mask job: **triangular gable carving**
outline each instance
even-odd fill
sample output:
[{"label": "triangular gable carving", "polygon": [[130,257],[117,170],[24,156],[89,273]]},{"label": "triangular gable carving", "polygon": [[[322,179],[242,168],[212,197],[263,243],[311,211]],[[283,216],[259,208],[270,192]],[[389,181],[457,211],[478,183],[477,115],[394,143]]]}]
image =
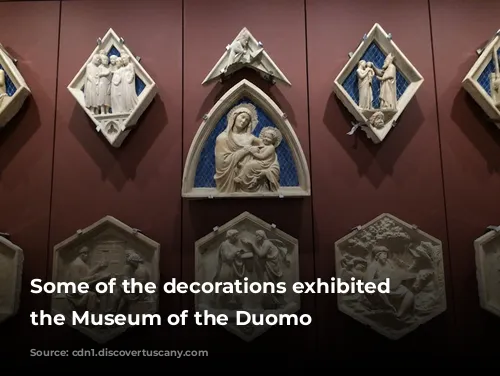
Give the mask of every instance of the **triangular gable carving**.
[{"label": "triangular gable carving", "polygon": [[[369,32],[363,38],[361,42],[334,82],[334,92],[358,123],[349,134],[353,134],[354,130],[359,126],[374,143],[381,143],[396,123],[402,113],[421,85],[425,80],[394,42],[391,35],[385,32],[379,24],[375,24]],[[362,60],[368,63],[372,63],[370,86],[364,85],[363,96],[360,92],[359,64]],[[385,91],[388,100],[382,102],[380,81],[376,76],[381,77],[388,77],[393,76],[392,80],[385,80],[389,83]],[[382,69],[386,60],[389,65],[387,69]],[[370,69],[361,69],[363,75]],[[392,59],[387,59],[390,54]]]},{"label": "triangular gable carving", "polygon": [[[96,131],[102,133],[109,143],[115,147],[120,147],[125,138],[127,137],[131,130],[137,123],[140,117],[153,100],[157,92],[157,88],[155,83],[139,62],[139,61],[126,45],[124,40],[117,35],[112,29],[109,29],[105,36],[99,40],[97,46],[69,85],[68,89],[96,126]],[[135,76],[134,79],[137,98],[134,98],[132,105],[127,105],[126,108],[115,111],[114,106],[118,107],[119,101],[114,101],[112,91],[109,100],[109,108],[112,113],[97,114],[92,111],[86,105],[84,90],[87,74],[87,66],[92,62],[94,55],[100,55],[102,51],[109,58],[113,55],[120,57],[125,53],[130,59],[129,64],[133,66]]]},{"label": "triangular gable carving", "polygon": [[274,78],[291,86],[291,84],[284,74],[280,70],[264,49],[263,44],[255,39],[247,28],[243,28],[233,42],[227,46],[225,52],[201,84],[204,85],[222,77],[228,76],[244,67],[248,67],[257,71],[266,78]]},{"label": "triangular gable carving", "polygon": [[500,30],[495,35],[480,52],[480,56],[462,81],[462,86],[473,98],[483,110],[490,119],[500,129],[500,70],[499,65]]},{"label": "triangular gable carving", "polygon": [[[308,164],[299,141],[291,125],[286,116],[273,100],[254,84],[245,79],[237,84],[224,94],[204,118],[191,144],[184,168],[183,179],[182,196],[188,198],[258,197],[297,197],[310,195],[310,178]],[[287,144],[294,162],[297,175],[298,184],[294,186],[276,186],[276,173],[283,173],[286,166],[263,162],[263,166],[257,166],[255,172],[242,173],[242,166],[236,166],[237,162],[244,159],[233,160],[232,154],[228,159],[223,157],[215,158],[215,171],[227,171],[215,187],[195,187],[195,179],[201,154],[208,139],[223,116],[230,118],[233,126],[237,119],[239,111],[251,114],[254,110],[251,104],[237,104],[242,98],[247,98],[257,105],[269,118],[279,132],[272,132],[268,135],[274,142],[279,138]],[[262,179],[252,187],[251,178],[255,178],[256,170],[265,172]],[[255,116],[250,115],[248,127],[255,129],[258,121]],[[229,138],[227,128],[216,136]],[[227,188],[236,180],[230,176],[242,179],[231,188]],[[259,144],[261,139],[256,140],[259,135],[255,135],[253,142]],[[264,132],[265,128],[260,132],[260,137],[265,137]],[[218,154],[214,151],[210,158],[214,158]],[[238,172],[230,171],[233,167],[238,168]],[[243,165],[248,164],[248,159],[244,161]],[[238,158],[235,154],[233,158]]]},{"label": "triangular gable carving", "polygon": [[24,79],[15,64],[16,60],[7,52],[3,45],[0,44],[0,72],[2,72],[0,75],[0,128],[4,127],[18,112],[20,110],[26,99],[31,93]]}]

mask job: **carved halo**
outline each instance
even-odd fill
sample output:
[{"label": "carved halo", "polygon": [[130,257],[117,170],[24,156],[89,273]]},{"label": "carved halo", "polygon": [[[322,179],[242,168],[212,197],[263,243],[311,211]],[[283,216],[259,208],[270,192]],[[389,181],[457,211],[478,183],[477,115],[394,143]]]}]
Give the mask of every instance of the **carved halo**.
[{"label": "carved halo", "polygon": [[[186,198],[198,198],[196,199],[243,197],[299,197],[310,196],[310,178],[308,164],[299,141],[286,115],[270,97],[250,81],[243,79],[224,94],[205,117],[191,144],[184,167],[182,191],[182,196]],[[249,99],[263,110],[269,117],[288,145],[297,171],[298,185],[292,186],[280,187],[278,192],[266,192],[248,193],[244,192],[226,193],[221,193],[214,187],[195,187],[195,178],[201,154],[207,141],[220,119],[224,117],[228,111],[234,110],[233,106],[241,99],[245,97]],[[235,108],[241,108],[239,104]]]},{"label": "carved halo", "polygon": [[280,144],[282,140],[282,135],[280,131],[276,128],[272,127],[265,127],[261,130],[261,134],[262,134],[269,131],[274,133],[276,140],[274,144],[274,147],[277,148]]},{"label": "carved halo", "polygon": [[243,103],[231,109],[227,116],[227,126],[226,131],[230,132],[230,128],[234,125],[235,118],[241,113],[245,112],[249,115],[251,120],[250,127],[251,131],[250,132],[254,131],[258,123],[258,116],[256,107],[250,103]]}]

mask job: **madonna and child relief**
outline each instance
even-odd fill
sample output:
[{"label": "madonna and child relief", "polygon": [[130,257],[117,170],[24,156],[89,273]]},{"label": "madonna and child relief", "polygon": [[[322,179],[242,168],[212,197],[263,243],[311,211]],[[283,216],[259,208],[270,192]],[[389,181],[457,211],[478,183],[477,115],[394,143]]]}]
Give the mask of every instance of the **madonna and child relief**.
[{"label": "madonna and child relief", "polygon": [[109,58],[104,50],[102,50],[93,56],[91,61],[86,68],[86,77],[84,91],[85,106],[95,115],[103,115],[112,113],[117,114],[128,113],[132,112],[137,105],[138,101],[135,84],[135,71],[134,66],[131,62],[131,57],[122,51],[121,56],[111,55]]},{"label": "madonna and child relief", "polygon": [[282,133],[275,127],[264,127],[257,138],[253,133],[258,123],[258,117],[256,107],[249,103],[243,103],[233,108],[227,116],[227,129],[216,138],[215,153],[215,179],[217,190],[224,193],[245,192],[249,193],[264,192],[278,192],[280,185],[280,166],[276,151],[282,140]]}]

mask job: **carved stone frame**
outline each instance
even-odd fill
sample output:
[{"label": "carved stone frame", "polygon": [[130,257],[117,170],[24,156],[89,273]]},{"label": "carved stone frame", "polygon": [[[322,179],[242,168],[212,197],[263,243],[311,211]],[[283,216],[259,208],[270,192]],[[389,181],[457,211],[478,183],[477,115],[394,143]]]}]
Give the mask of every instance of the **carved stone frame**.
[{"label": "carved stone frame", "polygon": [[478,82],[479,77],[491,60],[493,50],[500,48],[500,33],[497,33],[490,42],[489,41],[472,67],[462,81],[462,86],[472,97],[483,110],[490,119],[500,130],[500,108],[497,108],[492,98],[483,88]]},{"label": "carved stone frame", "polygon": [[16,92],[10,97],[7,98],[9,102],[5,104],[5,106],[0,107],[0,128],[4,127],[19,111],[23,105],[27,97],[31,95],[31,92],[19,70],[16,66],[16,62],[7,51],[4,46],[0,44],[0,63],[8,76],[16,88]]},{"label": "carved stone frame", "polygon": [[17,266],[14,271],[14,281],[12,281],[12,285],[13,289],[10,293],[12,297],[13,305],[6,311],[0,311],[0,323],[17,314],[20,304],[21,293],[22,287],[22,279],[24,258],[24,254],[22,249],[18,246],[13,243],[2,236],[0,236],[0,247],[5,247],[14,254],[12,258],[12,263]]},{"label": "carved stone frame", "polygon": [[[189,150],[184,168],[183,176],[182,197],[202,199],[211,198],[258,197],[297,197],[310,196],[310,178],[308,164],[300,143],[287,117],[274,101],[259,88],[248,80],[243,79],[223,95],[204,118],[193,140]],[[195,188],[194,184],[196,172],[201,152],[207,139],[223,115],[242,97],[247,97],[253,101],[266,112],[283,135],[291,150],[297,170],[299,187],[280,187],[279,192],[239,193],[220,193],[214,188]]]},{"label": "carved stone frame", "polygon": [[[244,212],[219,227],[215,227],[214,231],[195,241],[195,267],[198,268],[203,246],[222,234],[233,228],[239,223],[243,221],[251,221],[264,230],[269,234],[276,234],[276,237],[284,239],[295,246],[290,252],[298,258],[293,272],[297,277],[297,283],[300,279],[300,265],[299,240],[277,228],[274,224],[270,224],[248,212]],[[233,334],[245,341],[250,342],[270,329],[270,326],[264,325],[255,327],[256,331],[251,335],[246,335],[232,325],[228,324],[223,327]],[[281,313],[290,314],[298,312],[301,307],[301,294],[295,294],[297,301],[293,308],[281,310]],[[195,294],[195,309],[199,312],[200,294]],[[291,290],[292,286],[287,285],[287,290]],[[196,281],[203,284],[204,281]]]},{"label": "carved stone frame", "polygon": [[[398,119],[425,79],[421,75],[408,59],[393,41],[391,36],[384,31],[380,25],[376,23],[365,37],[352,55],[335,80],[333,90],[337,96],[352,115],[353,115],[357,122],[362,123],[361,128],[374,143],[378,143],[382,142],[393,127],[396,126]],[[409,84],[402,96],[399,99],[397,103],[397,112],[392,116],[385,119],[386,123],[382,129],[378,129],[372,126],[368,122],[369,118],[365,115],[342,85],[345,80],[357,65],[372,42],[376,43],[386,56],[391,52],[394,56],[394,63],[401,74],[408,80]]]},{"label": "carved stone frame", "polygon": [[[117,35],[112,29],[109,29],[105,36],[99,42],[97,46],[67,88],[79,104],[96,126],[96,131],[102,133],[109,143],[114,147],[120,147],[125,138],[127,137],[133,127],[137,125],[138,120],[150,104],[157,93],[157,87],[155,83],[140,63],[138,59],[129,49],[124,40]],[[136,76],[140,78],[146,86],[138,97],[138,102],[136,108],[127,116],[110,114],[104,115],[98,115],[99,119],[90,111],[85,106],[84,94],[82,90],[86,77],[86,67],[92,60],[93,55],[103,49],[107,51],[113,46],[124,51],[130,56],[131,62],[134,66]],[[113,136],[104,131],[104,126],[111,122],[115,123],[119,129],[117,133]]]},{"label": "carved stone frame", "polygon": [[500,243],[500,232],[491,230],[474,241],[476,269],[476,274],[478,285],[478,291],[480,304],[481,308],[499,317],[500,317],[500,306],[496,306],[490,303],[489,300],[490,291],[488,291],[486,278],[485,263],[485,251],[484,246],[489,243],[495,241]]},{"label": "carved stone frame", "polygon": [[[398,335],[394,335],[378,327],[371,321],[366,319],[360,315],[353,315],[352,311],[348,310],[343,307],[342,294],[337,294],[337,304],[339,311],[347,315],[357,321],[368,326],[373,330],[391,340],[397,340],[408,334],[429,321],[446,311],[447,307],[446,294],[446,286],[442,286],[444,287],[443,305],[431,315],[420,321],[416,322],[400,332]],[[414,225],[412,225],[404,221],[389,213],[383,213],[361,226],[357,227],[351,232],[335,242],[335,264],[336,276],[340,275],[341,248],[338,246],[359,232],[368,228],[385,217],[391,219],[400,225],[417,233],[421,236],[439,245],[441,249],[442,262],[444,261],[442,253],[442,242],[438,239],[421,230]],[[442,269],[440,271],[444,277],[444,267],[442,263]]]},{"label": "carved stone frame", "polygon": [[[52,281],[56,282],[58,278],[59,255],[60,251],[68,249],[72,243],[79,243],[86,238],[92,239],[98,232],[100,228],[108,226],[114,227],[127,234],[131,237],[135,237],[138,241],[152,248],[154,252],[151,262],[151,282],[155,283],[157,288],[155,293],[156,297],[154,301],[154,306],[150,313],[157,312],[159,307],[160,275],[159,266],[160,244],[144,235],[137,229],[131,227],[111,216],[106,216],[86,228],[77,230],[75,234],[54,246],[54,251],[52,274]],[[92,329],[80,325],[76,327],[67,323],[69,326],[78,330],[100,344],[105,343],[125,332],[131,326],[125,325],[114,329],[108,333],[101,333]],[[51,307],[52,314],[57,314],[62,313]],[[53,295],[52,299],[56,298]]]}]

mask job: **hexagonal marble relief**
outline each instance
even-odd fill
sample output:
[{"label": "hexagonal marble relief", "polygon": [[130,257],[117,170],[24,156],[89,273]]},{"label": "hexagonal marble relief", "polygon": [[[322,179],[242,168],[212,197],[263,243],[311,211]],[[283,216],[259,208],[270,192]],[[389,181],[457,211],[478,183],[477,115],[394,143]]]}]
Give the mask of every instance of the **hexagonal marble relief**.
[{"label": "hexagonal marble relief", "polygon": [[96,126],[96,131],[102,133],[109,143],[115,147],[120,147],[122,143],[156,95],[157,88],[155,83],[139,62],[140,58],[134,56],[125,43],[124,39],[120,37],[110,28],[105,36],[98,40],[98,44],[86,62],[69,85],[68,89]]},{"label": "hexagonal marble relief", "polygon": [[199,199],[214,198],[259,197],[301,197],[310,195],[310,178],[308,165],[304,152],[291,124],[286,115],[270,97],[250,81],[243,79],[223,95],[204,118],[191,144],[184,168],[182,191],[182,197]]},{"label": "hexagonal marble relief", "polygon": [[[156,313],[158,308],[158,294],[140,293],[127,294],[119,287],[124,280],[133,278],[140,283],[152,282],[159,286],[159,257],[160,245],[129,226],[110,216],[107,216],[83,230],[79,230],[72,236],[54,247],[53,276],[53,282],[87,282],[91,288],[87,294],[53,294],[52,299],[52,314],[65,314],[67,324],[73,327],[97,342],[104,343],[116,337],[128,329],[128,325],[112,327],[103,325],[99,326],[71,325],[71,313],[76,310],[80,315],[85,312],[104,314],[149,314]],[[117,278],[117,289],[112,293],[100,294],[95,289],[95,285],[102,281],[106,282],[113,277]]]},{"label": "hexagonal marble relief", "polygon": [[480,303],[482,308],[500,317],[500,227],[496,227],[474,241],[475,251],[477,277]]},{"label": "hexagonal marble relief", "polygon": [[0,322],[4,321],[18,312],[20,301],[20,297],[22,281],[23,266],[24,258],[22,249],[8,240],[1,236],[0,237]]},{"label": "hexagonal marble relief", "polygon": [[217,79],[225,78],[237,71],[245,67],[251,68],[260,73],[262,77],[268,80],[275,79],[288,85],[291,85],[289,81],[270,57],[264,49],[263,44],[254,37],[247,28],[243,28],[238,35],[230,44],[226,46],[226,50],[219,60],[201,84],[205,85]]},{"label": "hexagonal marble relief", "polygon": [[483,49],[477,51],[480,55],[475,63],[467,74],[462,83],[464,88],[473,98],[479,105],[491,120],[500,128],[500,73],[499,62],[500,30],[486,45]]},{"label": "hexagonal marble relief", "polygon": [[249,294],[205,294],[201,293],[195,295],[195,305],[198,312],[206,310],[213,314],[226,314],[229,320],[225,329],[246,341],[251,341],[271,328],[267,326],[255,326],[251,325],[243,326],[236,325],[236,311],[243,310],[253,314],[279,314],[284,313],[291,314],[297,312],[300,308],[300,295],[293,293],[291,286],[299,280],[299,263],[298,240],[251,214],[245,212],[220,227],[216,227],[213,232],[198,240],[195,244],[195,272],[197,282],[202,283],[233,282],[237,280],[260,283],[267,282],[277,283],[286,282],[286,293]]},{"label": "hexagonal marble relief", "polygon": [[18,112],[31,92],[16,65],[17,61],[8,52],[3,45],[0,44],[0,128],[5,126]]},{"label": "hexagonal marble relief", "polygon": [[389,279],[390,293],[385,294],[377,293],[371,294],[365,293],[337,294],[339,310],[390,339],[397,340],[446,310],[445,278],[443,264],[442,245],[439,240],[390,214],[382,214],[366,224],[359,227],[335,243],[336,261],[336,276],[346,282],[361,280],[365,282],[384,282]]},{"label": "hexagonal marble relief", "polygon": [[356,129],[361,128],[372,141],[376,143],[383,141],[391,129],[395,126],[398,119],[424,80],[422,76],[401,51],[394,42],[391,35],[386,33],[379,24],[375,24],[369,32],[363,38],[360,44],[354,53],[350,54],[350,58],[334,82],[334,92],[348,110],[355,118],[357,122],[348,134],[353,134]]}]

